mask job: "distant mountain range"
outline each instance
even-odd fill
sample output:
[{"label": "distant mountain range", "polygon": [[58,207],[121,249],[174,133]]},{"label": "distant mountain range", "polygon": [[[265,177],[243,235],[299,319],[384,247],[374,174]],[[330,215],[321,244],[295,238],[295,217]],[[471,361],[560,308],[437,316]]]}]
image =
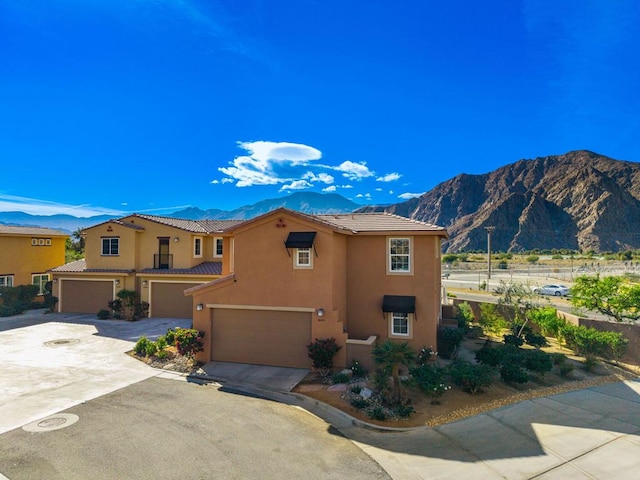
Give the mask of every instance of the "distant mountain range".
[{"label": "distant mountain range", "polygon": [[491,237],[493,251],[517,251],[554,248],[601,252],[640,248],[640,163],[619,161],[592,152],[581,150],[562,155],[542,157],[531,160],[521,160],[483,175],[462,174],[440,184],[420,197],[390,206],[364,207],[359,211],[385,211],[446,227],[451,237],[445,248],[451,252],[487,249],[487,227],[495,227]]},{"label": "distant mountain range", "polygon": [[[268,212],[277,208],[283,207],[311,214],[349,213],[361,207],[361,205],[353,202],[337,194],[322,194],[311,192],[298,192],[285,197],[265,200],[229,211],[214,209],[202,210],[196,207],[192,207],[169,214],[167,216],[194,220],[209,219],[248,219]],[[76,230],[95,225],[117,217],[105,215],[86,217],[77,217],[69,215],[54,215],[50,216],[34,215],[21,212],[0,212],[0,224],[27,226],[37,226],[51,228],[64,231],[70,233]]]},{"label": "distant mountain range", "polygon": [[[491,238],[493,251],[519,251],[537,249],[565,249],[601,252],[640,248],[640,163],[615,160],[592,152],[581,150],[559,155],[518,161],[482,175],[461,174],[440,184],[420,197],[392,205],[363,207],[339,195],[302,192],[275,199],[270,199],[229,211],[215,209],[203,210],[193,207],[172,213],[167,216],[189,219],[248,219],[280,207],[285,207],[310,214],[384,211],[446,227],[450,237],[444,248],[451,252],[477,250],[487,251],[487,227],[495,227]],[[15,225],[34,225],[59,229],[70,232],[103,222],[114,217],[100,216],[81,218],[66,215],[34,216],[19,212],[0,213],[0,222]]]}]

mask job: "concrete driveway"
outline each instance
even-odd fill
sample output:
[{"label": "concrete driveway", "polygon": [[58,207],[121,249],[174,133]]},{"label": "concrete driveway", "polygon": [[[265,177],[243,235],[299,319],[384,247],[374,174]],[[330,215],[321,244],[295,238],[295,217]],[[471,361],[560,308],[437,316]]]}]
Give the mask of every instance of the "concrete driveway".
[{"label": "concrete driveway", "polygon": [[154,338],[163,333],[170,327],[191,327],[191,321],[183,319],[145,319],[134,322],[106,320],[97,320],[94,315],[44,314],[41,310],[18,316],[0,319],[0,413],[0,434],[68,408],[161,373],[124,354],[133,347],[136,340],[142,335]]}]

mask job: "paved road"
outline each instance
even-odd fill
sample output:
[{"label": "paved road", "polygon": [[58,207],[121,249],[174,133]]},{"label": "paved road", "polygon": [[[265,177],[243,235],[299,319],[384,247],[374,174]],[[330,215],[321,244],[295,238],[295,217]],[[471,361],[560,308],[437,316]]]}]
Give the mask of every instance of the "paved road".
[{"label": "paved road", "polygon": [[390,478],[379,465],[330,425],[301,409],[280,403],[227,392],[215,385],[202,386],[184,381],[151,378],[66,410],[65,414],[78,415],[78,421],[66,428],[40,433],[32,433],[17,429],[0,436],[0,472],[11,480],[144,479],[383,479]]}]

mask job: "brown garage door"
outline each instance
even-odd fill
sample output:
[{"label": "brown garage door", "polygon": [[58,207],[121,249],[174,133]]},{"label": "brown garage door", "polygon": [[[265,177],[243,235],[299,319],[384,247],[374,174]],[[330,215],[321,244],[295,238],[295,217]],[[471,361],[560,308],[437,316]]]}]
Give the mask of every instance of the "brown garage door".
[{"label": "brown garage door", "polygon": [[232,309],[213,309],[212,344],[212,360],[219,361],[305,368],[309,368],[311,363],[307,353],[306,345],[310,344],[311,332],[311,313],[305,312],[271,311]]},{"label": "brown garage door", "polygon": [[199,284],[196,283],[168,283],[151,281],[151,304],[150,306],[151,316],[165,318],[192,318],[192,312],[193,306],[192,301],[192,297],[186,297],[183,292],[187,289]]},{"label": "brown garage door", "polygon": [[112,281],[97,281],[75,280],[61,280],[61,298],[60,302],[61,311],[67,313],[96,313],[100,310],[109,308],[108,304],[113,298],[113,293],[114,285]]}]

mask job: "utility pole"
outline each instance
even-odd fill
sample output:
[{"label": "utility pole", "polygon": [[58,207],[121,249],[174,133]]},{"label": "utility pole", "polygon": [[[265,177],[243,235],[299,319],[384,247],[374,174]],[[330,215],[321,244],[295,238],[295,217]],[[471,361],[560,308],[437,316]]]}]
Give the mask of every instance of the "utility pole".
[{"label": "utility pole", "polygon": [[491,278],[491,235],[494,230],[495,230],[495,226],[486,226],[488,227],[484,227],[487,232],[487,248],[488,270],[488,280],[492,279]]}]

